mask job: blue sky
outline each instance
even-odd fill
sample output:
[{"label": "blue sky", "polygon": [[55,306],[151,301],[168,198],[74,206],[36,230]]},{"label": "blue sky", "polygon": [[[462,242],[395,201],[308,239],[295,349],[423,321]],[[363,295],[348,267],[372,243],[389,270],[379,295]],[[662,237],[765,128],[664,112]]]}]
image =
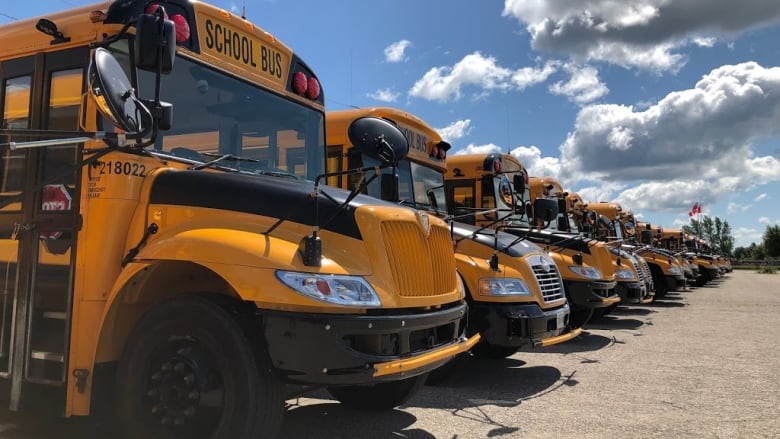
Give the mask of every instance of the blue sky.
[{"label": "blue sky", "polygon": [[[501,151],[517,155],[535,176],[553,176],[588,201],[617,201],[649,222],[675,228],[688,222],[688,212],[695,201],[703,205],[703,213],[730,222],[738,246],[760,241],[766,227],[780,222],[780,0],[507,0],[503,1],[439,0],[378,2],[361,0],[317,1],[250,0],[240,1],[209,0],[212,4],[239,13],[245,4],[247,18],[288,44],[319,74],[329,109],[386,105],[412,112],[434,126],[453,146],[452,152]],[[0,24],[92,2],[77,0],[38,0],[31,2],[4,2],[0,8]]]}]

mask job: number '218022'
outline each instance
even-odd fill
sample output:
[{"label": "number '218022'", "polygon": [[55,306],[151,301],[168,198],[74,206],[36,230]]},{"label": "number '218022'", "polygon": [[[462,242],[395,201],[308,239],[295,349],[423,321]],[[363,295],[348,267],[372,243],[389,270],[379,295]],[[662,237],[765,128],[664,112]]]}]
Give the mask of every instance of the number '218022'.
[{"label": "number '218022'", "polygon": [[121,161],[107,161],[99,163],[101,176],[105,174],[124,175],[142,177],[146,177],[146,166],[143,164]]}]

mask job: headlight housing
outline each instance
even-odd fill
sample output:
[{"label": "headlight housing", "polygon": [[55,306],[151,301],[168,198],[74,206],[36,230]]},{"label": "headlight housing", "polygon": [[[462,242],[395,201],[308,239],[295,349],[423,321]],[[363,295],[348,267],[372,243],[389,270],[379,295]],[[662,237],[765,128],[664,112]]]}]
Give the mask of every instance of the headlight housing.
[{"label": "headlight housing", "polygon": [[596,267],[575,265],[573,266],[568,266],[569,270],[580,276],[587,278],[596,280],[601,279],[601,273]]},{"label": "headlight housing", "polygon": [[363,277],[357,276],[312,273],[277,270],[276,275],[280,281],[295,291],[308,297],[325,302],[338,305],[371,308],[381,307],[381,302],[377,294],[371,286]]},{"label": "headlight housing", "polygon": [[679,267],[675,266],[671,266],[668,271],[672,274],[677,275],[681,274],[681,271]]},{"label": "headlight housing", "polygon": [[479,294],[485,296],[530,296],[531,293],[528,287],[523,280],[515,278],[481,278],[479,281],[478,288]]},{"label": "headlight housing", "polygon": [[615,270],[615,274],[617,279],[621,279],[625,280],[636,279],[636,277],[633,271],[629,269],[624,268],[620,268]]}]

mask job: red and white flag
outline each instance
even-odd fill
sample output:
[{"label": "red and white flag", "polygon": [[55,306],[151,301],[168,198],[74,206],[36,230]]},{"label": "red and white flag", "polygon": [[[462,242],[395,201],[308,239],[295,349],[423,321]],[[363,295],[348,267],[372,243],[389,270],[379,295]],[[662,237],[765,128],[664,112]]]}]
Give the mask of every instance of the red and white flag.
[{"label": "red and white flag", "polygon": [[701,213],[701,206],[699,202],[696,202],[692,207],[690,211],[689,212],[689,217],[692,217],[697,214]]}]

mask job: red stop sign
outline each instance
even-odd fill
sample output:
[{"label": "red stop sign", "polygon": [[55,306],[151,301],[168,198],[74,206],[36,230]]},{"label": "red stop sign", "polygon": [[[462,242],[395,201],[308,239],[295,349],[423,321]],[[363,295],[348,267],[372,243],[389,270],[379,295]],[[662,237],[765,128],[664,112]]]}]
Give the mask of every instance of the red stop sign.
[{"label": "red stop sign", "polygon": [[[44,186],[42,193],[42,200],[41,211],[67,211],[71,209],[72,203],[72,199],[67,189],[64,184],[53,184]],[[63,232],[41,232],[39,235],[41,239],[56,239],[60,237]]]}]

